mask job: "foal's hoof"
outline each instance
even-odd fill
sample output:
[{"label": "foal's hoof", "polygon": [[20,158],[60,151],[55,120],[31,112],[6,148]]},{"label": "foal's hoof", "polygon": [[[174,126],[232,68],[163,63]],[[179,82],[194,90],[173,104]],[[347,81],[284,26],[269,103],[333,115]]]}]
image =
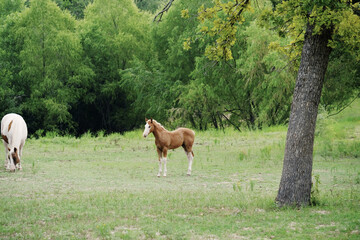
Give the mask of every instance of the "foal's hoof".
[{"label": "foal's hoof", "polygon": [[189,173],[187,173],[187,176],[191,176],[191,174]]}]

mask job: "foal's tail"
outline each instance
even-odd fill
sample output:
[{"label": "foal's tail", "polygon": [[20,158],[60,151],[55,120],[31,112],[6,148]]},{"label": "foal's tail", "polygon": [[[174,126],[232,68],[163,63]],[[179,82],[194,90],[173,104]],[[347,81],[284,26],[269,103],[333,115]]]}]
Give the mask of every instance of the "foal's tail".
[{"label": "foal's tail", "polygon": [[194,153],[195,152],[191,151],[193,157],[194,157]]}]

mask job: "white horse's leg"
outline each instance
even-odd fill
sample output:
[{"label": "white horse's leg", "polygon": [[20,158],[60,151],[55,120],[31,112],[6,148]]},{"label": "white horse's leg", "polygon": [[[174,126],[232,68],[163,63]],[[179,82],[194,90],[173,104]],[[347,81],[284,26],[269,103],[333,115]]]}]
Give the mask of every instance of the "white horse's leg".
[{"label": "white horse's leg", "polygon": [[21,161],[21,160],[19,157],[20,161],[19,163],[15,165],[16,169],[21,170],[22,170]]},{"label": "white horse's leg", "polygon": [[10,170],[11,162],[11,160],[9,152],[7,154],[6,163],[5,168],[6,166],[6,170]]},{"label": "white horse's leg", "polygon": [[7,145],[4,141],[5,151],[5,166],[6,170],[12,170],[11,167],[11,162],[10,151],[8,149],[8,143]]},{"label": "white horse's leg", "polygon": [[6,151],[5,156],[5,161],[4,165],[7,170],[9,165],[9,160],[8,155],[9,157],[8,152],[9,151]]},{"label": "white horse's leg", "polygon": [[8,168],[9,163],[8,156],[8,147],[6,142],[4,140],[3,144],[4,142],[5,150],[5,164],[4,165],[7,170]]},{"label": "white horse's leg", "polygon": [[18,168],[18,170],[22,170],[21,162],[22,152],[23,146],[24,148],[25,141],[22,141],[19,147],[19,154],[18,154],[20,162],[15,166]]},{"label": "white horse's leg", "polygon": [[11,158],[9,152],[7,155],[7,159],[6,170],[10,170],[11,164]]},{"label": "white horse's leg", "polygon": [[21,143],[19,149],[19,156],[21,160],[22,155],[22,151],[25,144],[25,141],[21,141]]},{"label": "white horse's leg", "polygon": [[13,160],[11,156],[10,158],[10,152],[9,155],[9,168],[7,168],[11,171],[15,171],[16,169],[14,160]]},{"label": "white horse's leg", "polygon": [[189,177],[191,174],[192,167],[193,157],[192,152],[186,152],[186,153],[189,163],[187,174]]}]

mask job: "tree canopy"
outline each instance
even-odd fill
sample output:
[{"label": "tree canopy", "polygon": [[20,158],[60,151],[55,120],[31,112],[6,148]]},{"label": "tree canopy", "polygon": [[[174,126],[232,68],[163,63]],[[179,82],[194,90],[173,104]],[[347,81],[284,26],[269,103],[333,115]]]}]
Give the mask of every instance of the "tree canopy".
[{"label": "tree canopy", "polygon": [[16,112],[22,114],[28,122],[30,134],[40,135],[52,130],[62,134],[81,134],[88,131],[121,132],[137,128],[143,124],[144,117],[153,117],[174,127],[181,125],[200,129],[233,127],[239,130],[246,128],[259,128],[288,122],[294,85],[300,62],[301,45],[304,40],[306,17],[316,24],[315,34],[327,26],[333,26],[333,33],[330,45],[333,49],[326,74],[321,103],[328,112],[342,109],[359,94],[359,18],[356,14],[359,8],[359,1],[301,1],[245,1],[207,1],[176,0],[162,17],[160,23],[152,20],[168,1],[163,0],[155,1],[109,0],[104,1],[78,0],[71,1],[55,0],[0,0],[0,113]]}]

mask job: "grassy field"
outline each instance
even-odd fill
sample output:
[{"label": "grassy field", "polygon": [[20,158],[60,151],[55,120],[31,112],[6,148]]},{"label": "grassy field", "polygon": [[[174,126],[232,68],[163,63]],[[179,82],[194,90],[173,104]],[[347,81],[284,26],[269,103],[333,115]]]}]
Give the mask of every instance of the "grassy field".
[{"label": "grassy field", "polygon": [[53,134],[39,139],[29,139],[25,146],[21,172],[8,173],[2,168],[0,172],[0,239],[7,239],[360,239],[360,101],[338,115],[328,118],[323,114],[319,115],[315,144],[313,174],[317,181],[318,194],[314,196],[319,203],[317,206],[295,209],[288,208],[278,209],[274,203],[281,175],[286,133],[286,127],[274,127],[257,131],[237,132],[232,130],[197,132],[192,176],[187,178],[187,159],[182,149],[168,152],[168,176],[157,178],[158,163],[153,136],[143,139],[141,130],[130,132],[124,135],[116,134],[105,136],[101,133],[96,137],[86,134],[79,138],[57,136]]}]

